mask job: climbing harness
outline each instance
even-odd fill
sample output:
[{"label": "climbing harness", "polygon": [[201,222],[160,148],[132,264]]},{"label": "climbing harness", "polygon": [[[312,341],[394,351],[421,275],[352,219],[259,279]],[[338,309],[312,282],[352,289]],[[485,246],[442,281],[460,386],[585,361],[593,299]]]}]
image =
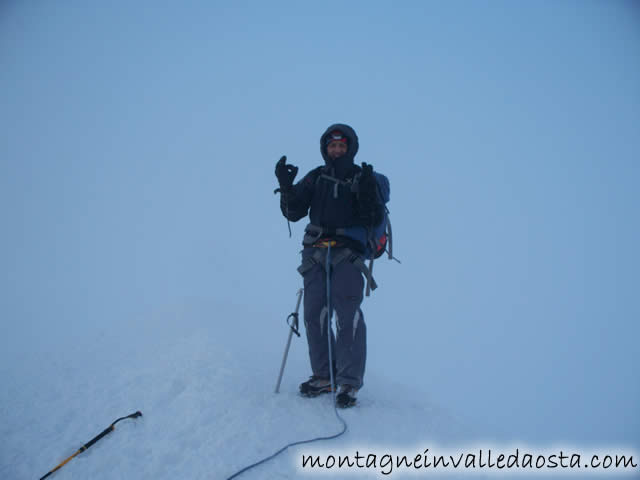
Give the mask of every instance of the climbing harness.
[{"label": "climbing harness", "polygon": [[[330,258],[329,263],[332,268],[344,261],[349,261],[365,276],[372,290],[377,289],[377,284],[371,275],[369,270],[361,256],[357,254],[348,247],[343,247],[338,249],[338,253]],[[328,258],[329,247],[337,246],[331,241],[325,242],[317,243],[318,247],[314,249],[312,254],[304,258],[301,265],[297,269],[302,276],[316,264],[321,264],[326,263],[325,250]]]}]

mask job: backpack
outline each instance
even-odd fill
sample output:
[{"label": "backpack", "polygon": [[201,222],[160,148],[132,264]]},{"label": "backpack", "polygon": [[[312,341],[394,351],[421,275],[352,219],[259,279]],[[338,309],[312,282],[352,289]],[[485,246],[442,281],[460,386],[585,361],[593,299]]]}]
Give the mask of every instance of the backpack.
[{"label": "backpack", "polygon": [[393,256],[391,223],[389,217],[389,211],[386,205],[390,199],[390,186],[388,178],[381,174],[374,172],[376,179],[378,196],[384,206],[384,215],[383,220],[368,233],[368,237],[365,255],[369,260],[366,290],[365,295],[368,297],[372,288],[374,285],[372,277],[373,267],[373,263],[375,259],[381,257],[386,251],[390,260],[392,259],[399,263],[401,262]]},{"label": "backpack", "polygon": [[376,226],[370,234],[368,240],[366,255],[369,258],[379,258],[387,251],[390,259],[393,258],[392,253],[392,241],[391,224],[389,218],[389,211],[386,205],[390,199],[390,185],[387,177],[376,172],[375,174],[379,199],[381,200],[384,206],[384,216],[382,222]]},{"label": "backpack", "polygon": [[[378,196],[384,206],[384,217],[382,221],[371,230],[367,232],[367,237],[365,242],[365,248],[364,257],[368,259],[375,259],[381,257],[386,251],[389,259],[393,259],[399,262],[393,255],[393,251],[392,230],[389,215],[389,210],[386,205],[390,199],[390,184],[388,178],[384,175],[374,171],[377,185]],[[353,228],[353,237],[357,238],[356,228]]]}]

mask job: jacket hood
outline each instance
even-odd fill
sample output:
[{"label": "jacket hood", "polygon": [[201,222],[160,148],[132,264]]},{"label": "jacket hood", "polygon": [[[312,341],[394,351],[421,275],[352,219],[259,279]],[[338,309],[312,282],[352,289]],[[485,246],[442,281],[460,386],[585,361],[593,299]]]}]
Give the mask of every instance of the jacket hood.
[{"label": "jacket hood", "polygon": [[359,148],[358,138],[353,128],[345,124],[333,124],[327,128],[321,137],[320,141],[321,153],[326,165],[332,168],[333,164],[332,159],[327,155],[326,139],[329,134],[335,130],[339,130],[347,137],[348,143],[348,149],[346,154],[338,159],[341,163],[345,162],[353,165],[354,158]]}]

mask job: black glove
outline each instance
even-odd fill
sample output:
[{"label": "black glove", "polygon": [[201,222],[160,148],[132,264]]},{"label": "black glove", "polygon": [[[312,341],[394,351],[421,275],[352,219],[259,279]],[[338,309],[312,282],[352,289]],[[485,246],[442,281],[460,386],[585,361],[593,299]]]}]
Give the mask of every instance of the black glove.
[{"label": "black glove", "polygon": [[373,171],[373,166],[363,162],[361,174],[359,181],[359,201],[362,206],[370,206],[375,203],[377,203],[377,183]]},{"label": "black glove", "polygon": [[275,174],[278,180],[280,187],[280,192],[288,192],[291,188],[298,171],[298,167],[286,163],[286,156],[282,156],[280,160],[277,163],[275,169]]},{"label": "black glove", "polygon": [[378,190],[377,183],[373,171],[373,166],[366,163],[362,163],[362,169],[358,189],[357,216],[360,224],[367,226],[371,226],[376,225],[382,221],[383,215],[383,207],[378,197]]}]

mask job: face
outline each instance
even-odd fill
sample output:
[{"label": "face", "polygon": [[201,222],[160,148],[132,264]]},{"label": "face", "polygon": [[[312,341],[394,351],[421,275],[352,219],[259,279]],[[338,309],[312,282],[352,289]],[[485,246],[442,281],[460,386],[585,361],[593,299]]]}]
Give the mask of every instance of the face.
[{"label": "face", "polygon": [[346,154],[348,149],[348,147],[346,143],[338,141],[335,141],[330,143],[327,147],[327,153],[330,158],[334,160]]}]

